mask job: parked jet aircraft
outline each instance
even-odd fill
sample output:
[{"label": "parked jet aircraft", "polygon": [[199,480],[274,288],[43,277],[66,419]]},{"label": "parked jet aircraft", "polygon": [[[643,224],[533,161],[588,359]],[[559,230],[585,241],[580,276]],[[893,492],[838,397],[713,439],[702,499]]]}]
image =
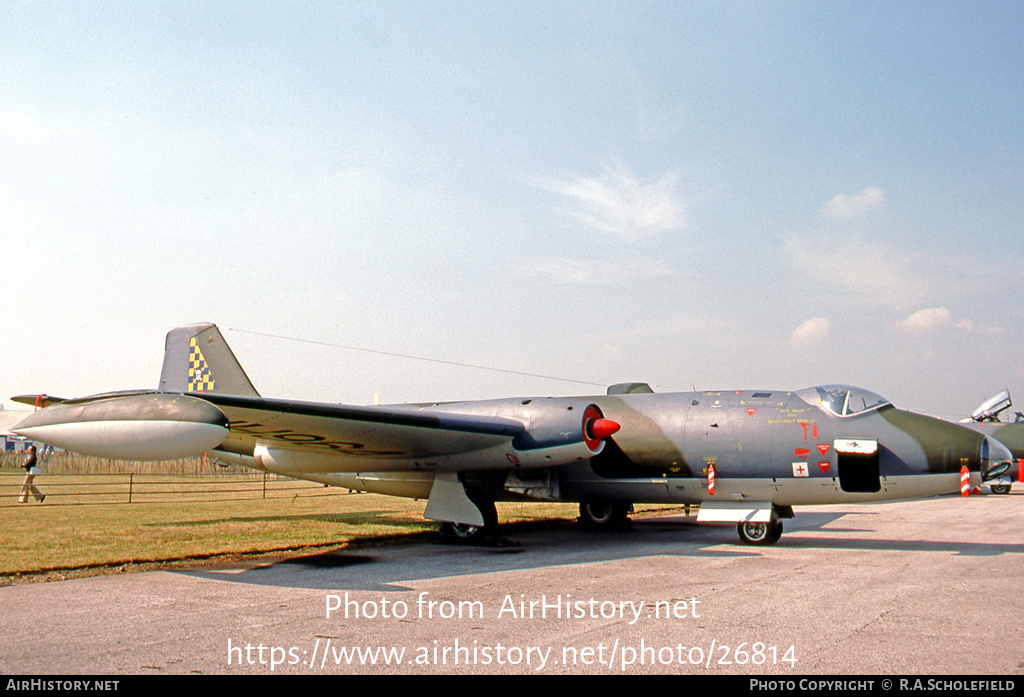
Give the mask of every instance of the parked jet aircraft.
[{"label": "parked jet aircraft", "polygon": [[1008,390],[1004,390],[985,401],[972,413],[971,417],[960,422],[971,429],[997,439],[1010,450],[1018,466],[989,482],[992,492],[998,494],[1009,494],[1013,481],[1020,481],[1024,472],[1024,414],[1017,412],[1013,422],[1000,421],[1000,414],[1012,406],[1012,400]]},{"label": "parked jet aircraft", "polygon": [[698,521],[736,523],[740,538],[751,545],[776,543],[794,505],[905,499],[957,492],[964,466],[981,482],[1001,476],[1010,467],[1010,452],[995,439],[962,426],[898,409],[877,394],[849,386],[813,387],[797,391],[747,390],[655,394],[644,382],[613,385],[604,396],[573,398],[542,397],[398,406],[358,406],[266,399],[259,395],[214,324],[176,328],[168,334],[158,390],[104,394],[78,399],[24,396],[14,399],[42,407],[17,426],[16,433],[62,448],[104,457],[143,460],[173,459],[213,451],[221,460],[269,472],[367,492],[426,499],[425,517],[442,522],[442,533],[452,539],[497,539],[496,501],[531,499],[580,502],[581,520],[596,526],[621,524],[635,503],[700,503]]}]

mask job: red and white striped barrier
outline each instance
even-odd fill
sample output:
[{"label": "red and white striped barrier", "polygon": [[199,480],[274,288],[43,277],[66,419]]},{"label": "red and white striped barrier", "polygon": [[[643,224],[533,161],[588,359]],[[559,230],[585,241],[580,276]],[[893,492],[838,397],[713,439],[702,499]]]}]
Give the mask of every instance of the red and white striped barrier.
[{"label": "red and white striped barrier", "polygon": [[715,491],[715,469],[714,464],[710,464],[708,468],[708,489],[709,495],[714,495]]},{"label": "red and white striped barrier", "polygon": [[965,497],[970,496],[970,474],[966,465],[961,467],[961,495]]}]

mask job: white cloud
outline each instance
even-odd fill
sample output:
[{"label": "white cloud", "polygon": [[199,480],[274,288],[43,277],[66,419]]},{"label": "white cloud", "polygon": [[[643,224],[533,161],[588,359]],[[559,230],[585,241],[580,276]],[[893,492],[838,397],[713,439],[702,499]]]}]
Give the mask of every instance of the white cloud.
[{"label": "white cloud", "polygon": [[950,311],[944,307],[937,307],[918,310],[907,317],[897,322],[897,327],[908,333],[928,333],[952,325],[952,319]]},{"label": "white cloud", "polygon": [[808,347],[824,343],[828,337],[831,328],[829,319],[824,317],[815,317],[807,320],[794,330],[790,336],[791,343],[798,347]]},{"label": "white cloud", "polygon": [[965,319],[955,322],[949,309],[945,307],[934,307],[919,310],[896,323],[897,328],[907,333],[914,334],[928,334],[949,329],[954,329],[966,333],[971,333],[976,329],[970,320]]},{"label": "white cloud", "polygon": [[857,216],[882,205],[885,201],[885,196],[882,189],[868,186],[858,194],[853,195],[839,194],[832,198],[823,208],[823,213],[830,218],[844,219]]},{"label": "white cloud", "polygon": [[586,226],[625,241],[635,242],[662,233],[686,229],[686,206],[678,190],[678,175],[674,172],[667,173],[657,180],[644,181],[620,165],[606,168],[604,174],[594,177],[577,176],[565,181],[550,184],[546,187],[569,199],[568,215]]}]

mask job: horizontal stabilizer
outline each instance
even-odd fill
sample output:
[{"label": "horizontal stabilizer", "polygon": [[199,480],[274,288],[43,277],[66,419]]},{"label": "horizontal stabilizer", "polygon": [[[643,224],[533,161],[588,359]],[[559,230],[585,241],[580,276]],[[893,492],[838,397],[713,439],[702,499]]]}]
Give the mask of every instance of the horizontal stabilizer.
[{"label": "horizontal stabilizer", "polygon": [[54,397],[42,394],[36,395],[21,395],[10,398],[15,402],[41,408],[68,401],[66,398]]}]

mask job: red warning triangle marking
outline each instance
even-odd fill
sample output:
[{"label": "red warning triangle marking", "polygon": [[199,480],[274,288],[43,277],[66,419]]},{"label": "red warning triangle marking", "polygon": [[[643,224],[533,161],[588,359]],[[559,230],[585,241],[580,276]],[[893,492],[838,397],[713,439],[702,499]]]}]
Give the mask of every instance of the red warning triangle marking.
[{"label": "red warning triangle marking", "polygon": [[818,462],[818,465],[822,472],[827,474],[828,471],[830,467],[830,463],[828,462]]},{"label": "red warning triangle marking", "polygon": [[817,447],[819,451],[823,457],[827,456],[830,446],[827,444],[818,444]]},{"label": "red warning triangle marking", "polygon": [[746,410],[749,416],[753,416],[754,412],[755,414],[757,410],[756,408],[749,408]]}]

